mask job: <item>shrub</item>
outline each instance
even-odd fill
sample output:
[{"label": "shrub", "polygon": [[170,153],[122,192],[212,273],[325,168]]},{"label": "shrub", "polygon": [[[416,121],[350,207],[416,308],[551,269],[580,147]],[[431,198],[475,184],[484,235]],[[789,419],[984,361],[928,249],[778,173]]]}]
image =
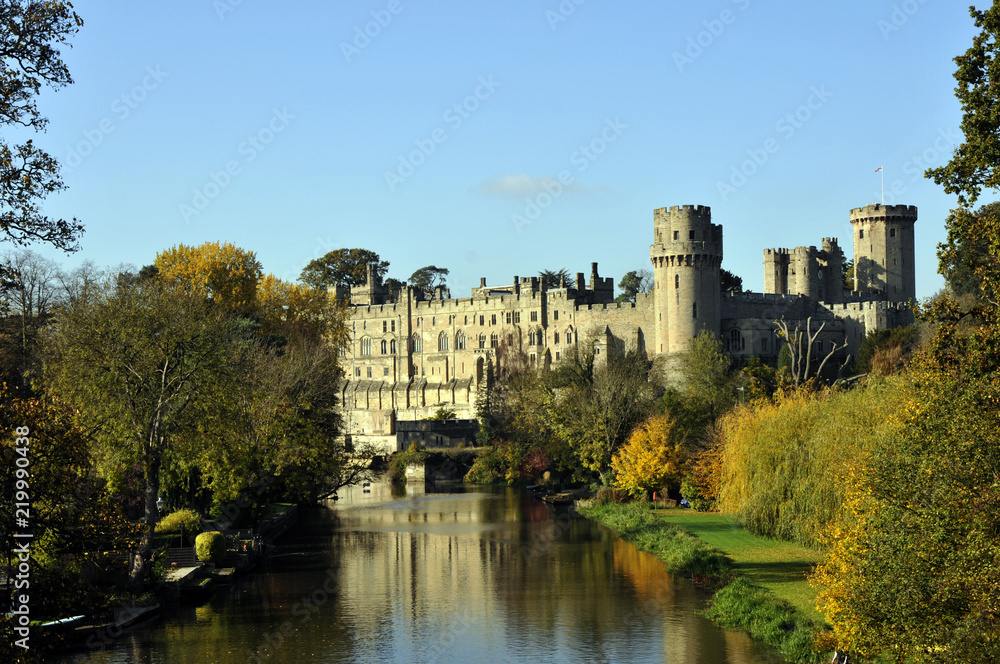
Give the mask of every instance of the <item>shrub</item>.
[{"label": "shrub", "polygon": [[682,481],[681,486],[681,495],[688,503],[691,507],[697,511],[709,511],[713,509],[715,504],[714,500],[707,499],[702,496],[696,484],[690,476],[686,476]]},{"label": "shrub", "polygon": [[202,531],[200,514],[190,509],[182,509],[169,514],[161,519],[156,526],[155,533],[161,535],[176,535],[182,532],[188,535],[195,535]]},{"label": "shrub", "polygon": [[196,539],[195,544],[196,555],[199,561],[220,564],[225,560],[226,554],[226,542],[224,537],[220,531],[210,531],[199,534]]},{"label": "shrub", "polygon": [[610,504],[608,503],[621,504],[631,502],[632,498],[628,491],[620,488],[604,486],[598,490],[594,499],[594,504]]},{"label": "shrub", "polygon": [[495,448],[490,448],[476,458],[471,468],[465,476],[464,481],[477,484],[499,484],[504,482],[507,468],[505,459],[502,453]]}]

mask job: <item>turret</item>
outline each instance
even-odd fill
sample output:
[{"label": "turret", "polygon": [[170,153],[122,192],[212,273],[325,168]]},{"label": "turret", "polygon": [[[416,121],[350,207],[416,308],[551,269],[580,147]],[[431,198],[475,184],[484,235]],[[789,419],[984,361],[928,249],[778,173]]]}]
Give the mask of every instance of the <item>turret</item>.
[{"label": "turret", "polygon": [[711,223],[710,207],[685,205],[654,210],[654,242],[650,251],[655,277],[654,299],[656,334],[654,353],[676,353],[686,350],[691,339],[704,329],[719,335],[721,302],[720,269],[723,251],[722,227]]},{"label": "turret", "polygon": [[915,279],[914,225],[917,219],[917,208],[913,206],[872,204],[861,208],[851,209],[850,214],[854,245],[855,267],[855,293],[860,294],[876,293],[888,301],[905,302],[916,298]]}]

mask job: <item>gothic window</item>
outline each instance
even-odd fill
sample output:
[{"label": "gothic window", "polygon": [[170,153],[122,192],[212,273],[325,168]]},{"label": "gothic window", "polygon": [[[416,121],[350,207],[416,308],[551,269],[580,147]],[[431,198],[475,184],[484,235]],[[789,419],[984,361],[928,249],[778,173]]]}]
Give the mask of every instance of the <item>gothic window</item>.
[{"label": "gothic window", "polygon": [[422,352],[422,337],[418,334],[413,334],[413,348],[414,352],[418,353]]},{"label": "gothic window", "polygon": [[466,350],[466,337],[463,331],[458,331],[456,335],[456,339],[455,346],[456,350]]},{"label": "gothic window", "polygon": [[554,344],[559,344],[559,336],[560,336],[558,332],[555,332],[553,342],[554,340]]},{"label": "gothic window", "polygon": [[361,355],[366,356],[371,355],[371,344],[372,340],[369,338],[364,338],[361,342]]},{"label": "gothic window", "polygon": [[571,327],[566,333],[566,344],[572,344],[573,342],[573,332]]},{"label": "gothic window", "polygon": [[478,346],[481,350],[486,348],[486,335],[484,334],[480,334],[478,338]]},{"label": "gothic window", "polygon": [[499,345],[499,338],[498,334],[494,333],[491,336],[490,343],[490,347],[493,348],[497,348]]},{"label": "gothic window", "polygon": [[388,345],[386,340],[382,340],[380,345],[381,347],[381,354],[383,355],[387,354],[388,349]]},{"label": "gothic window", "polygon": [[394,339],[390,341],[390,353],[394,355],[395,355],[397,350],[396,345],[396,340]]},{"label": "gothic window", "polygon": [[529,345],[533,346],[538,344],[537,343],[537,335],[535,331],[531,330],[529,333]]},{"label": "gothic window", "polygon": [[449,351],[449,342],[447,333],[443,332],[439,335],[438,344],[438,351]]}]

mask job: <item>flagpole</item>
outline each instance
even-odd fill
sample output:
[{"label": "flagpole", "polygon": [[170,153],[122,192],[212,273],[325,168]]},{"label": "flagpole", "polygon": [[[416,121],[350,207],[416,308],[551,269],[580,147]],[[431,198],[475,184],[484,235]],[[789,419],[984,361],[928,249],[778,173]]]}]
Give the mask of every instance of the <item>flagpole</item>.
[{"label": "flagpole", "polygon": [[881,199],[882,205],[884,208],[884,167],[880,167],[881,173]]}]

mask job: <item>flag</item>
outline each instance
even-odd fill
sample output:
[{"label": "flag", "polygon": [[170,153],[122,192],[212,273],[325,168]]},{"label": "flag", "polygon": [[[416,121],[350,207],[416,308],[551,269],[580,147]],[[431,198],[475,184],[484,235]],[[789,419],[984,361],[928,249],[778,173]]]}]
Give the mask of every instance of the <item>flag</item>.
[{"label": "flag", "polygon": [[884,169],[880,166],[879,168],[875,169],[875,171],[876,173],[883,170]]}]

